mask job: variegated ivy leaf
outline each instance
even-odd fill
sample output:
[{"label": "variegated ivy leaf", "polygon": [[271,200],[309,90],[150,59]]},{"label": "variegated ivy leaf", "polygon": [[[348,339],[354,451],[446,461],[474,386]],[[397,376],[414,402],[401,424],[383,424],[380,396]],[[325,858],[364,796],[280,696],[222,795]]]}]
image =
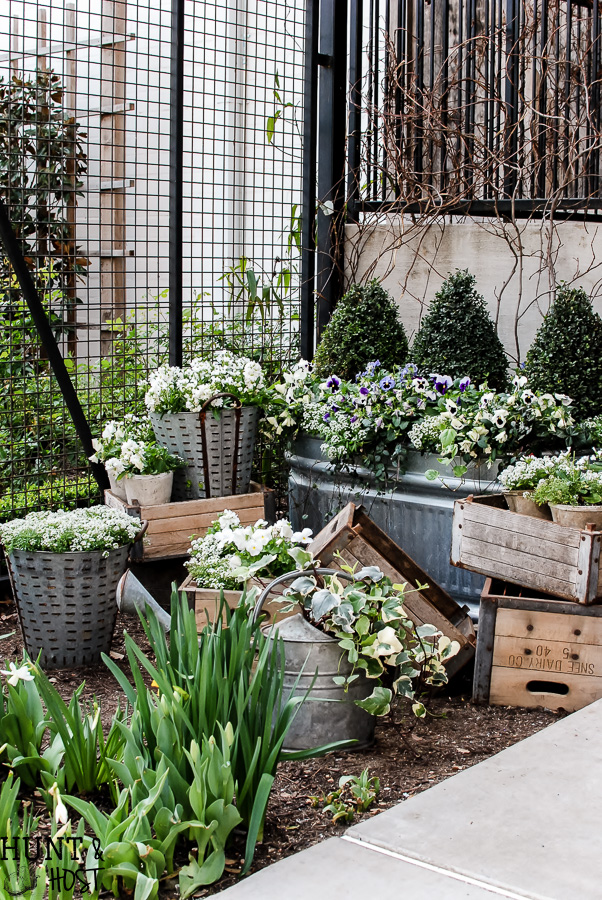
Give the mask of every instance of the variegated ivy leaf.
[{"label": "variegated ivy leaf", "polygon": [[299,593],[305,596],[316,587],[316,579],[310,576],[301,576],[292,582],[289,589],[284,593],[290,593],[292,592]]},{"label": "variegated ivy leaf", "polygon": [[369,713],[378,716],[385,716],[390,710],[390,704],[392,697],[392,690],[377,685],[369,697],[362,701],[355,701],[355,704]]},{"label": "variegated ivy leaf", "polygon": [[358,635],[361,636],[368,634],[370,627],[370,620],[365,616],[360,616],[357,620],[355,624],[355,630]]},{"label": "variegated ivy leaf", "polygon": [[311,615],[315,622],[319,621],[332,610],[340,605],[340,597],[326,589],[321,589],[314,594],[311,601]]},{"label": "variegated ivy leaf", "polygon": [[351,605],[343,600],[332,614],[332,622],[347,632],[353,631],[350,627],[353,623],[355,619],[354,611]]},{"label": "variegated ivy leaf", "polygon": [[303,570],[313,563],[313,556],[310,552],[299,547],[293,547],[287,552],[294,560],[298,569]]},{"label": "variegated ivy leaf", "polygon": [[456,641],[452,641],[446,636],[442,636],[438,642],[438,650],[442,659],[445,660],[450,658],[458,653],[460,649],[460,644]]},{"label": "variegated ivy leaf", "polygon": [[393,690],[398,694],[409,698],[413,698],[414,694],[412,683],[412,681],[409,675],[401,675],[393,684]]},{"label": "variegated ivy leaf", "polygon": [[368,566],[363,568],[353,576],[359,581],[368,579],[376,583],[382,580],[385,574],[376,566]]},{"label": "variegated ivy leaf", "polygon": [[425,706],[421,702],[417,702],[412,705],[412,710],[415,716],[419,718],[425,718],[427,713]]},{"label": "variegated ivy leaf", "polygon": [[416,632],[419,637],[424,638],[431,637],[439,633],[439,631],[434,625],[426,623],[417,627]]},{"label": "variegated ivy leaf", "polygon": [[397,597],[389,597],[383,604],[381,608],[381,614],[383,621],[388,622],[407,617],[406,616],[405,612]]}]

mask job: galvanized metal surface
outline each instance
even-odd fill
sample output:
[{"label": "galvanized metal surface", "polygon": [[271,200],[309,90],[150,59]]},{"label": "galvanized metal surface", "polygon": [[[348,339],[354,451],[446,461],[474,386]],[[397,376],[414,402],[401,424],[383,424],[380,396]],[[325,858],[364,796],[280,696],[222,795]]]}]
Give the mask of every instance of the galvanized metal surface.
[{"label": "galvanized metal surface", "polygon": [[132,572],[129,568],[120,579],[116,591],[116,601],[118,609],[123,613],[136,615],[138,611],[145,612],[147,607],[152,609],[165,632],[169,632],[171,625],[171,616],[158,603]]},{"label": "galvanized metal surface", "polygon": [[6,558],[27,651],[33,659],[42,651],[41,662],[45,669],[87,665],[98,663],[102,652],[109,653],[117,613],[116,588],[127,564],[129,545],[110,551],[108,558],[103,556],[101,551],[64,553],[31,552],[16,549]]},{"label": "galvanized metal surface", "polygon": [[335,639],[316,629],[300,613],[278,623],[274,627],[284,642],[285,662],[284,696],[288,697],[292,691],[295,696],[304,695],[311,688],[308,698],[301,707],[285,739],[284,748],[292,750],[308,749],[334,741],[356,739],[358,743],[352,749],[361,749],[374,741],[375,717],[355,705],[354,701],[364,699],[371,694],[374,685],[363,674],[351,684],[347,693],[333,681],[334,676],[351,674],[352,667]]},{"label": "galvanized metal surface", "polygon": [[[284,749],[299,750],[320,746],[334,741],[357,740],[352,749],[360,749],[369,745],[374,741],[375,717],[355,705],[354,701],[366,699],[372,692],[374,685],[361,671],[347,692],[333,681],[334,676],[351,674],[354,668],[347,660],[336,639],[314,627],[299,613],[277,623],[272,628],[264,625],[264,632],[268,634],[276,632],[283,639],[285,660],[284,697],[309,695],[299,710],[284,742]],[[253,614],[254,620],[258,617],[265,601],[274,587],[298,576],[303,572],[292,572],[278,577],[263,590],[257,601]],[[332,569],[321,568],[316,570],[319,575],[333,574],[348,580],[353,580],[349,574]]]},{"label": "galvanized metal surface", "polygon": [[478,617],[479,600],[484,582],[483,577],[452,566],[449,562],[454,501],[472,494],[499,492],[495,482],[497,467],[472,467],[464,480],[443,476],[443,482],[426,480],[425,471],[436,468],[443,475],[446,468],[439,464],[435,456],[410,452],[406,474],[397,478],[391,473],[393,487],[383,494],[378,492],[372,472],[359,466],[354,467],[347,473],[336,473],[321,452],[319,438],[302,437],[288,456],[290,468],[289,485],[289,513],[294,528],[311,527],[315,535],[350,501],[364,505],[370,517],[444,589],[462,604],[468,605],[473,619]]},{"label": "galvanized metal surface", "polygon": [[[212,413],[205,418],[205,427],[209,477],[209,493],[205,487],[203,439],[199,414],[191,412],[160,416],[152,411],[149,415],[157,440],[171,451],[185,459],[186,465],[175,471],[172,498],[173,502],[203,498],[207,496],[217,497],[248,493],[251,476],[251,470],[259,412],[256,407],[243,407],[240,411],[240,429],[236,448],[236,409],[220,409],[218,419]],[[233,467],[235,449],[238,463]]]}]

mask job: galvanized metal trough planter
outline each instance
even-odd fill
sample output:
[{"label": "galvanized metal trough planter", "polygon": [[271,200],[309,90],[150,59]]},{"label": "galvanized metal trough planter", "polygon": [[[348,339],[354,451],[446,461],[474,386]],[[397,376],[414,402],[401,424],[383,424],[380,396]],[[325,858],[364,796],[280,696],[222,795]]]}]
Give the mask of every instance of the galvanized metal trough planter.
[{"label": "galvanized metal trough planter", "polygon": [[[321,452],[321,439],[306,436],[297,440],[288,455],[289,469],[289,515],[294,528],[311,527],[315,535],[350,501],[363,504],[371,519],[397,543],[420,567],[458,602],[469,606],[472,615],[476,620],[484,577],[450,565],[453,510],[454,502],[471,494],[497,493],[499,489],[495,484],[497,467],[471,466],[463,480],[453,477],[450,470],[438,463],[437,456],[410,451],[406,473],[402,477],[391,471],[391,487],[384,493],[379,492],[372,473],[360,465],[354,466],[344,473],[335,472],[333,466]],[[428,469],[438,469],[443,480],[428,481],[425,474]]]}]

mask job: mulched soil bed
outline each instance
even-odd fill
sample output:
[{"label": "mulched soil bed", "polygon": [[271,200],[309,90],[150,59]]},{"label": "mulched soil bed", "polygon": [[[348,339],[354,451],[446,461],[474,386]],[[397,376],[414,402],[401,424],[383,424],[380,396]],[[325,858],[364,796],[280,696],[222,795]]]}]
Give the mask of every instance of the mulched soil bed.
[{"label": "mulched soil bed", "polygon": [[[342,834],[347,824],[333,824],[330,817],[312,806],[311,797],[326,794],[336,786],[341,775],[358,775],[366,768],[380,779],[381,791],[376,805],[356,821],[372,816],[493,755],[556,721],[562,714],[547,711],[475,706],[470,701],[471,673],[468,669],[447,686],[445,694],[434,699],[430,706],[431,715],[424,721],[416,721],[399,706],[377,724],[375,745],[366,751],[334,754],[315,760],[282,763],[279,768],[268,812],[263,845],[258,846],[253,867],[254,871],[330,837]],[[102,719],[108,724],[123,695],[104,665],[94,667],[47,672],[65,699],[85,679],[84,697],[96,697],[102,702]],[[0,602],[0,634],[16,630],[15,635],[0,642],[0,655],[5,659],[22,654],[22,642],[14,605]],[[139,620],[119,615],[111,655],[125,672],[129,672],[124,653],[123,632],[126,628],[144,650],[147,646]],[[210,896],[235,883],[244,849],[244,838],[241,833],[234,839],[226,873],[219,883],[198,893],[197,897]],[[165,884],[160,896],[163,900],[176,897],[172,881]]]}]

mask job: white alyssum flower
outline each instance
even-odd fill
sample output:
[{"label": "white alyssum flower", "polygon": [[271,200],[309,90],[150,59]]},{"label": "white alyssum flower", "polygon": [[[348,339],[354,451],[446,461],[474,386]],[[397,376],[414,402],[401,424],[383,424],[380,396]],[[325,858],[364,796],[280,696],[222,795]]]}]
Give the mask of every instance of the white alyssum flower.
[{"label": "white alyssum flower", "polygon": [[139,531],[140,523],[129,515],[105,506],[93,506],[88,508],[70,511],[48,512],[32,512],[22,519],[16,519],[0,525],[0,537],[7,552],[17,549],[32,551],[63,552],[86,552],[100,550],[107,557],[110,550],[131,543]]}]

